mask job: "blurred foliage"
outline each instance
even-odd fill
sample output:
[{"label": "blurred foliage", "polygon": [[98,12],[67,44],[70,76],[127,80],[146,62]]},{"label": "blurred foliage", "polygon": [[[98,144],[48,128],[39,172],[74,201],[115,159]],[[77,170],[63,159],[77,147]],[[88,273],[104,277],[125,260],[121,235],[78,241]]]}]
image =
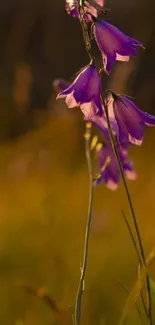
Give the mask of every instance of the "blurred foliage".
[{"label": "blurred foliage", "polygon": [[[0,233],[0,285],[1,289],[0,302],[0,315],[1,323],[5,325],[18,324],[52,324],[54,320],[51,310],[38,298],[30,295],[20,286],[20,282],[37,288],[44,287],[50,295],[56,302],[60,309],[67,310],[70,305],[74,305],[77,287],[80,273],[84,236],[84,231],[87,213],[89,179],[84,155],[83,136],[83,124],[78,108],[67,113],[62,103],[57,103],[57,110],[60,105],[66,114],[52,117],[40,128],[15,141],[4,143],[0,148],[0,218],[1,222]],[[122,185],[115,194],[108,190],[102,185],[96,189],[93,216],[85,292],[83,299],[83,323],[88,324],[112,324],[118,320],[127,297],[117,281],[118,277],[130,289],[136,278],[138,262],[129,236],[121,214],[122,208],[128,217],[130,217]],[[154,192],[155,180],[154,167],[155,157],[153,149],[153,145],[155,138],[154,132],[152,128],[146,135],[143,148],[134,148],[130,154],[134,159],[134,163],[139,175],[137,181],[129,183],[143,239],[147,254],[154,245]],[[135,310],[133,309],[132,322],[135,316],[135,325],[139,321]],[[154,273],[154,265],[151,270],[152,278]]]}]

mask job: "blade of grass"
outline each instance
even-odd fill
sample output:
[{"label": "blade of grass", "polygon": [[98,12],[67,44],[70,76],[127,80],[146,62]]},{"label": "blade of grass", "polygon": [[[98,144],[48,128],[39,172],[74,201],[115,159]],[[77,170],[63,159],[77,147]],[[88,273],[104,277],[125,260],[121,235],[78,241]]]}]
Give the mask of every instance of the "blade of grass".
[{"label": "blade of grass", "polygon": [[[137,303],[136,301],[135,306],[135,307],[137,311],[139,317],[142,324],[143,325],[144,323],[143,324],[143,319],[142,314],[140,308]],[[124,284],[118,279],[117,280],[119,284],[129,296],[130,292]]]},{"label": "blade of grass", "polygon": [[141,266],[140,265],[140,270],[138,278],[135,282],[132,288],[128,297],[124,308],[122,314],[121,318],[119,322],[119,325],[123,325],[124,324],[128,314],[129,314],[131,310],[137,301],[138,298],[143,287],[144,281],[145,283],[146,274],[148,271],[148,267],[151,265],[155,258],[155,246],[148,256],[146,260],[146,267],[141,268]]}]

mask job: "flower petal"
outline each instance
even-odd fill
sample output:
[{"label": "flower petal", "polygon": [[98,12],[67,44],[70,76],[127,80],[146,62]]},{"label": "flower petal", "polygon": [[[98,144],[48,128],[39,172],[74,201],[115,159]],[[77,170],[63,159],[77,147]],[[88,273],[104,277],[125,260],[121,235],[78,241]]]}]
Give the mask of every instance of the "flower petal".
[{"label": "flower petal", "polygon": [[81,110],[84,115],[86,120],[93,118],[94,116],[98,114],[98,108],[95,104],[94,101],[92,101],[90,102],[81,104],[80,106]]},{"label": "flower petal", "polygon": [[118,187],[118,183],[116,183],[111,179],[109,179],[106,183],[106,187],[113,191],[115,191]]},{"label": "flower petal", "polygon": [[129,60],[129,56],[125,56],[124,54],[124,56],[117,53],[116,54],[116,60],[119,61],[128,62]]},{"label": "flower petal", "polygon": [[94,0],[94,2],[96,2],[99,6],[103,7],[104,5],[104,0]]},{"label": "flower petal", "polygon": [[117,98],[119,99],[114,100],[114,109],[116,120],[118,124],[119,132],[119,139],[120,143],[125,142],[123,141],[128,141],[135,144],[139,145],[142,143],[143,137],[143,124],[140,116],[131,104],[130,107],[126,101],[124,101],[124,97],[121,96]]},{"label": "flower petal", "polygon": [[90,65],[82,69],[81,71],[71,85],[66,89],[61,92],[57,95],[57,98],[65,98],[66,96],[66,102],[67,106],[71,108],[71,107],[80,106],[86,117],[89,117],[96,114],[97,115],[101,116],[103,113],[100,95],[101,87],[101,78],[96,67],[91,63]]},{"label": "flower petal", "polygon": [[69,94],[73,92],[74,88],[73,84],[70,85],[70,86],[61,92],[57,95],[56,99],[64,98],[65,97]]},{"label": "flower petal", "polygon": [[127,61],[129,60],[129,56],[135,56],[137,52],[135,47],[138,46],[142,46],[142,43],[131,38],[127,36],[116,27],[103,20],[96,20],[95,24],[94,25],[93,32],[98,46],[102,54],[103,60],[103,65],[107,72],[110,72],[113,64],[115,60]]},{"label": "flower petal", "polygon": [[68,107],[68,108],[72,108],[78,106],[78,104],[75,99],[74,96],[74,90],[72,93],[67,95],[66,98],[66,100],[65,100]]},{"label": "flower petal", "polygon": [[131,180],[136,180],[137,178],[137,173],[133,170],[125,170],[125,174],[128,179]]}]

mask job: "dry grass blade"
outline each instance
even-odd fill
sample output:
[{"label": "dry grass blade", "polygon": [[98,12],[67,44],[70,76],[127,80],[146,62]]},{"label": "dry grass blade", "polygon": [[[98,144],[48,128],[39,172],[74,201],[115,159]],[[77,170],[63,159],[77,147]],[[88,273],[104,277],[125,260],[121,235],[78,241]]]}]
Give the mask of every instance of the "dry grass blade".
[{"label": "dry grass blade", "polygon": [[39,298],[44,301],[45,304],[51,309],[53,316],[55,322],[60,325],[71,325],[72,323],[72,317],[68,310],[64,310],[60,309],[54,299],[49,296],[44,288],[39,288],[39,289],[32,286],[27,285],[23,285],[24,290],[28,293]]},{"label": "dry grass blade", "polygon": [[124,324],[127,317],[131,310],[135,305],[142,289],[145,279],[147,271],[148,268],[153,261],[154,261],[155,257],[155,246],[148,256],[146,260],[146,266],[147,268],[139,268],[140,271],[139,274],[138,278],[134,284],[127,299],[125,306],[123,310],[121,318],[119,322],[119,325],[123,325]]},{"label": "dry grass blade", "polygon": [[[141,324],[143,325],[143,320],[142,316],[141,311],[137,303],[135,303],[135,307],[137,311],[139,317],[141,321]],[[118,279],[117,280],[119,284],[128,295],[130,294],[130,292],[122,282]]]}]

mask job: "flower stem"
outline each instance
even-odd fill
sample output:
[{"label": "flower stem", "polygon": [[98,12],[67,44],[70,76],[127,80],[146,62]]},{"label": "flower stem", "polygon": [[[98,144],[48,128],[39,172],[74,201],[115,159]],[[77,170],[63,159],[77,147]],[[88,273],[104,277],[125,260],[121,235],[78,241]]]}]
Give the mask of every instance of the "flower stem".
[{"label": "flower stem", "polygon": [[80,324],[81,312],[81,306],[82,296],[84,289],[84,284],[86,269],[87,264],[88,252],[89,239],[91,222],[92,215],[93,195],[93,170],[91,158],[90,147],[90,128],[86,129],[85,146],[85,150],[87,161],[89,173],[90,181],[89,197],[88,212],[85,234],[84,250],[83,257],[83,262],[81,268],[81,274],[77,293],[76,300],[75,308],[74,325],[78,325]]},{"label": "flower stem", "polygon": [[86,50],[90,60],[94,59],[93,58],[92,54],[91,53],[91,42],[89,34],[88,29],[86,22],[84,18],[84,13],[82,3],[84,1],[80,0],[78,6],[79,17],[79,21],[81,25],[83,36],[83,38]]},{"label": "flower stem", "polygon": [[[91,221],[92,216],[93,194],[94,194],[93,187],[93,169],[92,165],[90,149],[91,127],[89,123],[87,125],[86,123],[85,144],[85,152],[88,166],[90,182],[89,196],[88,213],[87,221],[86,225],[85,234],[84,251],[83,256],[83,262],[81,268],[81,274],[77,293],[75,307],[74,321],[74,325],[78,325],[80,324],[81,314],[81,308],[82,296],[84,289],[84,283],[86,270],[88,253],[89,238]],[[90,41],[88,29],[85,21],[81,12],[83,1],[79,0],[78,6],[79,18],[80,23],[82,28],[84,42],[86,50],[88,54],[90,60],[92,60],[91,49],[91,43]]]},{"label": "flower stem", "polygon": [[[146,264],[145,255],[141,238],[138,225],[131,198],[126,180],[123,169],[122,165],[117,149],[115,140],[111,126],[109,117],[108,110],[107,106],[105,102],[103,92],[101,92],[101,95],[105,110],[106,118],[108,126],[109,133],[112,146],[119,168],[123,182],[124,187],[128,202],[131,213],[132,219],[134,225],[137,238],[140,250],[141,257],[142,261],[141,265],[142,267],[146,267]],[[151,297],[150,288],[149,277],[147,273],[146,274],[146,280],[148,296],[148,314],[149,324],[152,325],[152,312]]]}]

